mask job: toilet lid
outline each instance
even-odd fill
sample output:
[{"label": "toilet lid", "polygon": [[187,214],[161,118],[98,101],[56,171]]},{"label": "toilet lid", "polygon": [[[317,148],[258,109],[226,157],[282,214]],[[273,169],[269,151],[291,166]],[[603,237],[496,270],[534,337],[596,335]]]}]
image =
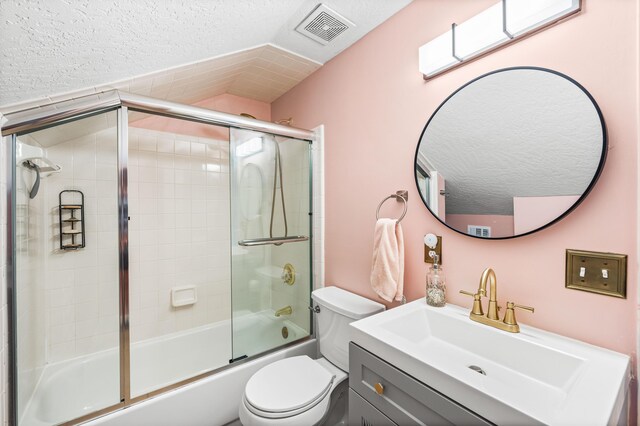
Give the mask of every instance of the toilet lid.
[{"label": "toilet lid", "polygon": [[264,367],[252,376],[245,387],[245,399],[252,406],[267,413],[283,413],[299,409],[315,403],[326,395],[333,382],[334,376],[312,359],[305,355],[283,359]]}]

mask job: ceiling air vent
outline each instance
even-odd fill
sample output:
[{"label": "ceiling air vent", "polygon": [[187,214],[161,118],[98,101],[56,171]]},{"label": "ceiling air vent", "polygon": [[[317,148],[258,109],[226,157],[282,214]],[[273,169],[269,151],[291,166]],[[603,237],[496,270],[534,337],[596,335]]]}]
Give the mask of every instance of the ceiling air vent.
[{"label": "ceiling air vent", "polygon": [[491,236],[491,227],[487,226],[473,225],[469,225],[467,226],[468,230],[467,233],[474,236],[486,238],[490,238]]},{"label": "ceiling air vent", "polygon": [[354,27],[355,24],[323,4],[318,4],[314,10],[296,27],[296,31],[323,45],[327,45],[338,36],[350,28]]}]

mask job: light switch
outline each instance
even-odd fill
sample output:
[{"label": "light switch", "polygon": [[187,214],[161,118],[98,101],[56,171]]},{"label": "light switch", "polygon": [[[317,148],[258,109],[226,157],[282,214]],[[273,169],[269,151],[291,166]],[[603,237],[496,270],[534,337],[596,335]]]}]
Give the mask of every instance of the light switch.
[{"label": "light switch", "polygon": [[567,288],[580,290],[622,298],[626,298],[626,283],[627,255],[611,253],[604,253],[574,250],[567,249],[566,252],[566,276],[565,287]]}]

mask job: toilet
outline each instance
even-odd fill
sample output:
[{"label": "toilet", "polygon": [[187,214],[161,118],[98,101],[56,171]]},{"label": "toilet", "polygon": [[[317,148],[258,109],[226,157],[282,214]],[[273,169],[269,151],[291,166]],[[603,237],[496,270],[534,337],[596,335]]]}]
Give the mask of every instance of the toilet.
[{"label": "toilet", "polygon": [[385,310],[383,305],[333,286],[319,289],[312,292],[312,298],[316,305],[317,336],[321,358],[315,360],[305,355],[283,359],[270,364],[257,371],[247,382],[239,411],[239,419],[244,426],[261,426],[272,425],[283,426],[316,425],[321,423],[329,413],[331,406],[335,405],[335,399],[344,392],[333,391],[337,389],[346,390],[348,367],[349,323]]}]

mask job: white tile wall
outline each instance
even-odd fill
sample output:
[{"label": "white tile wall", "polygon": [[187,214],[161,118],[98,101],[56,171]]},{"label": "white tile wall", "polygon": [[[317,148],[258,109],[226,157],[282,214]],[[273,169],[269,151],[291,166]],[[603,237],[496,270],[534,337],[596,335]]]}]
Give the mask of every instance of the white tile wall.
[{"label": "white tile wall", "polygon": [[[117,134],[115,126],[47,148],[47,155],[50,160],[62,167],[62,171],[43,180],[47,205],[46,264],[47,362],[56,362],[118,346],[119,342],[117,193]],[[85,198],[85,217],[86,247],[76,251],[59,249],[59,230],[58,197],[61,190],[74,189],[83,191]]]},{"label": "white tile wall", "polygon": [[[130,317],[132,342],[211,323],[230,318],[230,303],[229,174],[229,142],[130,127],[129,132],[129,189]],[[198,300],[195,305],[173,309],[170,302],[171,287],[196,285]]]},{"label": "white tile wall", "polygon": [[[131,335],[133,342],[230,318],[229,210],[228,142],[166,133],[131,127],[129,166]],[[43,226],[25,226],[25,239],[36,231],[44,234],[35,240],[44,241],[44,260],[20,263],[26,266],[45,265],[46,291],[31,291],[19,298],[24,301],[46,294],[42,333],[35,334],[29,320],[39,303],[21,303],[25,331],[19,335],[29,336],[28,342],[46,342],[47,362],[56,362],[117,346],[118,342],[117,150],[116,129],[111,128],[48,147],[46,156],[63,170],[42,180],[40,193],[31,203],[28,212],[39,211]],[[75,251],[59,250],[58,194],[64,189],[79,189],[85,194],[86,248]],[[177,309],[170,306],[170,288],[185,285],[197,285],[198,299],[197,305]],[[22,287],[28,289],[27,282],[44,283],[26,270],[21,272]],[[24,350],[24,354],[36,354],[38,351]],[[35,211],[33,202],[43,206]]]}]

